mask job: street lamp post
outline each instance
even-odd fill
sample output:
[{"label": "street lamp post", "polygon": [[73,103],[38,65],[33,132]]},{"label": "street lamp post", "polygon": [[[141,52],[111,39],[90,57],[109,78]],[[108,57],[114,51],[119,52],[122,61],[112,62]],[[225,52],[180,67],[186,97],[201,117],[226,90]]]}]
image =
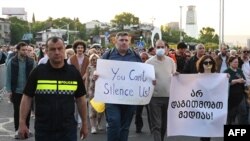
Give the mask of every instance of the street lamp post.
[{"label": "street lamp post", "polygon": [[[64,24],[66,24],[62,26],[58,28],[60,28],[60,29],[66,26],[67,28],[67,41],[66,41],[68,45],[69,43],[69,26],[72,22],[71,23],[67,23],[62,21],[59,21]],[[60,30],[60,32],[61,32],[61,31]]]},{"label": "street lamp post", "polygon": [[224,0],[220,0],[219,3],[220,1],[219,8],[219,48],[224,42]]},{"label": "street lamp post", "polygon": [[179,28],[180,32],[180,43],[183,39],[182,34],[182,6],[180,6],[180,30]]},{"label": "street lamp post", "polygon": [[69,24],[67,24],[67,44],[69,44]]}]

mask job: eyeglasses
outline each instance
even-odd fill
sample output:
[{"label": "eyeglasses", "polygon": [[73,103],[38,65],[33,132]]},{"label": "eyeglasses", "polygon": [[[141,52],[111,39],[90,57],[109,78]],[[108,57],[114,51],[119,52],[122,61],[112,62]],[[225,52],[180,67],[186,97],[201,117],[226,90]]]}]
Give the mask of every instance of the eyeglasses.
[{"label": "eyeglasses", "polygon": [[123,41],[128,42],[128,40],[126,39],[121,39],[118,41],[123,42],[125,42]]},{"label": "eyeglasses", "polygon": [[250,51],[243,51],[243,53],[250,53]]},{"label": "eyeglasses", "polygon": [[203,64],[206,65],[211,64],[212,66],[213,62],[211,61],[204,61]]},{"label": "eyeglasses", "polygon": [[156,46],[157,49],[161,49],[160,48],[164,49],[166,47],[164,46]]}]

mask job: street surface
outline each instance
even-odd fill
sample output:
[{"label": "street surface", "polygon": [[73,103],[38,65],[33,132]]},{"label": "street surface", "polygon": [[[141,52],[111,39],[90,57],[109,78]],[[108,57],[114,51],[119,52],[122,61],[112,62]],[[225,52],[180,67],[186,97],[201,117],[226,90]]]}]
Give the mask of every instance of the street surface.
[{"label": "street surface", "polygon": [[[14,134],[13,112],[13,107],[11,103],[8,103],[8,99],[7,95],[3,95],[1,100],[1,97],[0,100],[0,141],[18,141],[13,138]],[[153,141],[152,135],[150,133],[147,121],[147,116],[145,110],[143,112],[143,116],[144,126],[142,130],[142,133],[139,134],[135,132],[135,127],[134,120],[131,124],[131,126],[129,136],[129,141]],[[106,130],[102,131],[97,134],[89,134],[88,138],[84,140],[87,141],[106,141]],[[165,141],[199,141],[199,138],[195,137],[177,136],[179,137],[167,137],[166,136]],[[34,134],[34,120],[32,117],[30,123],[31,130]],[[223,138],[212,138],[212,141],[223,141]],[[34,141],[34,137],[30,137],[29,139],[25,140],[26,141]],[[105,122],[103,119],[103,127],[105,127]]]}]

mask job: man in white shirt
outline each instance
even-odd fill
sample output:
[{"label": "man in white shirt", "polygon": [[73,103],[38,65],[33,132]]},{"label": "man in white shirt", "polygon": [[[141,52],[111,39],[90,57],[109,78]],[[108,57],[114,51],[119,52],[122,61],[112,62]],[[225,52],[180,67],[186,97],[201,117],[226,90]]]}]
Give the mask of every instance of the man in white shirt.
[{"label": "man in white shirt", "polygon": [[238,116],[238,120],[239,124],[244,124],[248,125],[250,123],[249,118],[250,94],[250,59],[249,57],[250,53],[250,49],[246,47],[243,47],[241,51],[242,54],[240,58],[239,59],[239,68],[241,68],[246,79],[246,84],[245,82],[246,90],[247,88],[246,94],[243,100],[240,104],[240,108],[241,108],[237,116]]},{"label": "man in white shirt", "polygon": [[167,112],[169,99],[170,91],[170,85],[171,77],[176,71],[176,65],[171,57],[165,56],[165,52],[167,48],[165,42],[161,40],[157,40],[155,48],[156,48],[156,55],[152,57],[144,63],[147,63],[153,65],[155,69],[155,75],[156,79],[155,83],[156,83],[153,94],[152,98],[149,104],[149,110],[151,134],[152,132],[154,139],[154,141],[164,141],[165,134],[167,125]]}]

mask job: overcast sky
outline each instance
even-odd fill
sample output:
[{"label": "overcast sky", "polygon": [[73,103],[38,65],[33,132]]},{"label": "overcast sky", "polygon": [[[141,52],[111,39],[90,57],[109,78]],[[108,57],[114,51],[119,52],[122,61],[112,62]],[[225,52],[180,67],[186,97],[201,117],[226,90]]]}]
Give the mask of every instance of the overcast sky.
[{"label": "overcast sky", "polygon": [[[175,21],[180,22],[180,6],[183,6],[182,10],[183,22],[183,29],[185,29],[185,18],[188,5],[196,5],[198,29],[209,26],[215,29],[217,34],[219,31],[219,0],[0,0],[0,8],[5,7],[24,7],[28,15],[28,20],[31,21],[33,12],[34,13],[36,20],[46,20],[50,16],[54,18],[68,17],[72,19],[75,17],[79,18],[82,23],[87,22],[93,20],[98,20],[104,22],[108,22],[113,19],[116,14],[123,12],[129,12],[140,18],[140,22],[145,22],[152,23],[152,18],[156,20],[154,20],[154,24],[158,26],[166,23]],[[250,4],[250,0],[225,0],[225,35],[250,35],[250,24],[249,11],[248,11]],[[5,17],[1,13],[0,17]]]}]

